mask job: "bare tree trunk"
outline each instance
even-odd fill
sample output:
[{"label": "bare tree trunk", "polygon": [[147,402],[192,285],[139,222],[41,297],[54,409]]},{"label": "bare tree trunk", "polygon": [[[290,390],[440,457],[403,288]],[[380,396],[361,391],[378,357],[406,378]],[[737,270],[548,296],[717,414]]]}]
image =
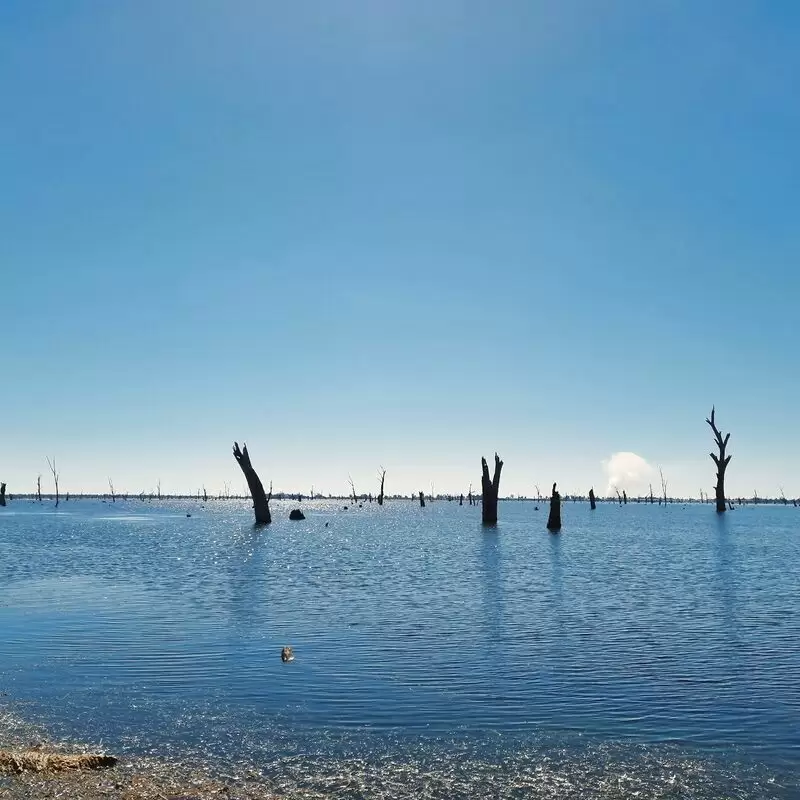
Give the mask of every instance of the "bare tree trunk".
[{"label": "bare tree trunk", "polygon": [[356,492],[353,480],[351,476],[348,476],[348,481],[351,487],[353,505],[357,505],[357,499]]},{"label": "bare tree trunk", "polygon": [[614,487],[615,492],[618,500],[619,505],[622,505],[623,503],[622,497],[617,487]]},{"label": "bare tree trunk", "polygon": [[472,484],[470,484],[468,494],[468,504],[473,507],[474,503],[472,491]]},{"label": "bare tree trunk", "polygon": [[40,504],[42,500],[41,493],[41,476],[40,474],[37,478],[37,499]]},{"label": "bare tree trunk", "polygon": [[6,507],[6,483],[0,483],[0,507]]},{"label": "bare tree trunk", "polygon": [[628,500],[627,499],[627,495],[625,490],[623,488],[623,504],[627,504]]},{"label": "bare tree trunk", "polygon": [[652,484],[650,484],[650,503],[653,504],[654,504],[654,497],[653,493]]},{"label": "bare tree trunk", "polygon": [[384,501],[384,491],[385,477],[386,471],[381,465],[380,470],[380,491],[377,500],[379,506],[382,506]]},{"label": "bare tree trunk", "polygon": [[203,494],[203,501],[206,502],[207,502],[207,492],[205,487],[203,484],[202,488]]},{"label": "bare tree trunk", "polygon": [[459,497],[459,506],[463,506],[463,502],[464,496],[462,492]]},{"label": "bare tree trunk", "polygon": [[495,466],[493,478],[490,479],[487,462],[484,457],[481,459],[482,469],[482,523],[488,525],[493,525],[497,523],[497,508],[500,477],[503,464],[496,452],[495,457]]},{"label": "bare tree trunk", "polygon": [[113,482],[111,478],[109,476],[108,481],[108,482],[110,489],[112,500],[112,502],[115,502],[115,492]]},{"label": "bare tree trunk", "polygon": [[56,460],[54,456],[52,463],[48,457],[47,460],[48,464],[53,476],[55,487],[55,507],[57,508],[59,504],[59,492],[58,483],[59,475],[56,468]]},{"label": "bare tree trunk", "polygon": [[550,510],[547,525],[548,530],[552,532],[557,532],[561,530],[561,511],[560,509],[561,499],[556,487],[556,482],[553,485],[550,503]]},{"label": "bare tree trunk", "polygon": [[[659,470],[662,487],[664,505],[666,506],[667,502],[667,492],[668,482],[664,478],[662,469],[659,466]],[[662,503],[659,501],[659,505]]]},{"label": "bare tree trunk", "polygon": [[593,490],[593,488],[591,488],[589,494],[590,506],[591,510],[595,510],[596,508],[596,501],[595,496]]},{"label": "bare tree trunk", "polygon": [[426,506],[425,501],[424,494],[421,490],[419,493],[419,497],[420,507],[424,508]]},{"label": "bare tree trunk", "polygon": [[730,455],[726,455],[726,449],[730,436],[730,432],[723,438],[722,434],[717,428],[715,422],[715,408],[712,406],[711,418],[706,420],[714,433],[715,439],[719,452],[719,454],[710,453],[710,456],[715,463],[717,467],[716,502],[716,509],[717,513],[724,513],[726,508],[724,485],[724,480],[726,469],[731,459]]},{"label": "bare tree trunk", "polygon": [[271,523],[271,516],[269,508],[269,501],[272,495],[272,484],[270,484],[270,492],[268,497],[264,491],[263,484],[252,466],[246,445],[240,450],[239,445],[235,442],[233,448],[233,454],[247,481],[248,487],[252,498],[255,515],[256,525]]}]

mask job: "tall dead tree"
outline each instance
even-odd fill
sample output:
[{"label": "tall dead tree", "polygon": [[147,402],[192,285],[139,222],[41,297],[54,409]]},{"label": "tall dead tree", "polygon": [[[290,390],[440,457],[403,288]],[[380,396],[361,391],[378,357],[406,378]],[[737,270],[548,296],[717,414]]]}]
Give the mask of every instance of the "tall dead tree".
[{"label": "tall dead tree", "polygon": [[727,467],[731,459],[730,455],[726,455],[726,448],[730,437],[730,433],[723,436],[716,426],[715,421],[715,407],[712,406],[711,418],[705,420],[712,429],[719,452],[718,454],[710,453],[710,456],[716,465],[717,469],[716,500],[716,509],[717,513],[724,513],[726,510],[726,506],[724,486],[724,478]]},{"label": "tall dead tree", "polygon": [[41,473],[37,478],[37,499],[40,504],[42,500],[41,493]]},{"label": "tall dead tree", "polygon": [[623,504],[623,500],[618,488],[615,485],[614,489],[620,506]]},{"label": "tall dead tree", "polygon": [[272,484],[270,484],[270,491],[268,497],[264,491],[262,482],[252,466],[246,445],[240,450],[238,443],[234,441],[233,454],[247,481],[248,487],[252,498],[255,515],[256,525],[267,524],[271,523],[271,516],[269,508],[269,504],[272,494]]},{"label": "tall dead tree", "polygon": [[6,507],[6,483],[0,483],[0,507]]},{"label": "tall dead tree", "polygon": [[495,452],[495,467],[493,477],[490,479],[487,462],[485,458],[481,458],[482,470],[482,524],[492,525],[497,523],[497,508],[500,478],[503,463]]},{"label": "tall dead tree", "polygon": [[560,507],[561,499],[559,492],[557,490],[557,484],[553,483],[550,505],[550,508],[547,525],[547,529],[552,532],[557,532],[561,530],[561,511]]},{"label": "tall dead tree", "polygon": [[380,491],[377,500],[379,506],[382,506],[384,501],[384,487],[386,470],[381,466],[379,475],[380,483]]},{"label": "tall dead tree", "polygon": [[593,487],[591,488],[590,489],[589,496],[590,506],[591,510],[596,510],[596,501],[595,496],[593,491]]},{"label": "tall dead tree", "polygon": [[654,505],[654,496],[652,487],[652,483],[649,484],[650,492],[650,503]]},{"label": "tall dead tree", "polygon": [[663,470],[659,466],[659,470],[662,488],[663,498],[664,505],[666,506],[667,502],[667,491],[668,483],[665,479],[663,475]]},{"label": "tall dead tree", "polygon": [[468,503],[470,506],[474,505],[473,495],[472,490],[472,485],[471,482],[469,486],[468,497]]},{"label": "tall dead tree", "polygon": [[626,490],[623,489],[623,504],[627,504],[627,497]]},{"label": "tall dead tree", "polygon": [[55,507],[57,508],[59,504],[59,488],[58,483],[59,475],[56,468],[56,461],[55,456],[52,461],[48,457],[47,460],[48,464],[53,476],[55,487]]},{"label": "tall dead tree", "polygon": [[357,504],[357,500],[356,491],[352,477],[348,474],[348,481],[351,487],[352,497],[353,504]]},{"label": "tall dead tree", "polygon": [[425,503],[424,492],[420,491],[419,493],[419,497],[420,507],[425,508],[426,504]]},{"label": "tall dead tree", "polygon": [[109,476],[108,480],[112,501],[113,502],[115,502],[115,494],[114,485],[112,480]]},{"label": "tall dead tree", "polygon": [[157,481],[157,496],[160,501],[161,499],[161,482],[159,478]]}]

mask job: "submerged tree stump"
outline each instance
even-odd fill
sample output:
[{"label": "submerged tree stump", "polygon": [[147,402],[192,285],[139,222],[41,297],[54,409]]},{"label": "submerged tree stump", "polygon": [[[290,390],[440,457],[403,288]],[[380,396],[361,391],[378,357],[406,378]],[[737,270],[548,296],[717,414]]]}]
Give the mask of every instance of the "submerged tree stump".
[{"label": "submerged tree stump", "polygon": [[591,511],[596,509],[596,501],[595,496],[593,490],[593,488],[591,488],[589,494],[589,498]]},{"label": "submerged tree stump", "polygon": [[710,456],[715,463],[717,467],[716,502],[716,509],[717,513],[724,513],[726,510],[726,503],[724,487],[724,481],[726,469],[731,459],[730,455],[726,455],[726,449],[730,436],[730,432],[723,438],[722,434],[717,428],[715,422],[715,407],[712,406],[711,418],[706,421],[712,429],[719,452],[719,454],[710,453]]},{"label": "submerged tree stump", "polygon": [[6,507],[6,483],[0,483],[0,507]]},{"label": "submerged tree stump", "polygon": [[552,532],[557,532],[561,530],[561,497],[556,488],[557,484],[553,483],[552,492],[550,503],[550,510],[547,525],[547,529]]},{"label": "submerged tree stump", "polygon": [[495,452],[495,467],[493,477],[490,479],[487,463],[485,458],[481,458],[482,470],[482,523],[486,525],[493,525],[497,523],[497,508],[500,478],[503,463]]},{"label": "submerged tree stump", "polygon": [[384,490],[385,478],[386,470],[381,466],[380,479],[380,491],[377,500],[379,506],[382,506],[384,502]]},{"label": "submerged tree stump", "polygon": [[271,516],[269,508],[269,501],[272,495],[272,488],[271,484],[269,497],[265,493],[262,482],[252,466],[246,445],[240,450],[238,443],[234,441],[233,454],[244,474],[252,497],[255,516],[255,521],[258,525],[271,523]]},{"label": "submerged tree stump", "polygon": [[421,490],[419,493],[419,497],[420,507],[425,508],[426,505],[425,502],[424,494]]}]

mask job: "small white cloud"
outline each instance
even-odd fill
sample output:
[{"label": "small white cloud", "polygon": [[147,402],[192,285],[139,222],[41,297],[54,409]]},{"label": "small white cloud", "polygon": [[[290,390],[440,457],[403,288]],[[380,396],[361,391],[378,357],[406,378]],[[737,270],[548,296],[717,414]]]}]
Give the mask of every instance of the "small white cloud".
[{"label": "small white cloud", "polygon": [[616,487],[620,492],[624,489],[630,497],[649,493],[649,485],[657,475],[657,469],[648,463],[645,459],[633,452],[618,452],[612,454],[611,458],[602,462],[603,468],[608,480],[606,495],[613,495]]}]

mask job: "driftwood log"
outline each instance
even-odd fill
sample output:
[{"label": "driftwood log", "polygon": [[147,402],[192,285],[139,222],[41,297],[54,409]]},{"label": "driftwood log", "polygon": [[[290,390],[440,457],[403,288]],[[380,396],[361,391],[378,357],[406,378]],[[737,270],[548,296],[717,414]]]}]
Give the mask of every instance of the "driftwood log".
[{"label": "driftwood log", "polygon": [[37,750],[21,751],[14,751],[0,750],[0,773],[9,774],[20,774],[24,772],[51,773],[82,770],[93,770],[114,767],[117,763],[117,758],[109,755],[95,754],[78,754],[50,753]]},{"label": "driftwood log", "polygon": [[487,463],[485,458],[481,458],[482,470],[482,523],[488,525],[493,525],[497,523],[497,508],[500,478],[503,462],[495,452],[495,467],[493,477],[490,479]]},{"label": "driftwood log", "polygon": [[272,487],[271,483],[269,497],[265,493],[262,482],[252,466],[246,445],[240,450],[238,443],[234,441],[233,454],[245,477],[252,497],[255,516],[256,525],[267,524],[271,523],[271,516],[269,508],[269,501],[272,495]]}]

